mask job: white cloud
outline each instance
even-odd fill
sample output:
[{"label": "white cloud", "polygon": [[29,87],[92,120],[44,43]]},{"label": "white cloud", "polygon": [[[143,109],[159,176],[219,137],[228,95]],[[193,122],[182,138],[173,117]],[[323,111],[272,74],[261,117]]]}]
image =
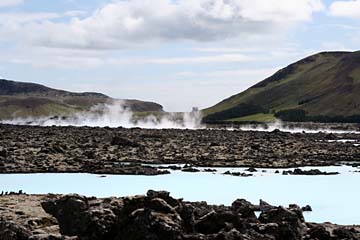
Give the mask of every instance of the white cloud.
[{"label": "white cloud", "polygon": [[0,12],[0,42],[7,42],[12,44],[16,46],[16,44],[26,45],[28,41],[27,40],[27,34],[25,33],[23,28],[24,24],[34,24],[42,22],[47,21],[61,17],[61,15],[56,13],[39,12],[35,13],[21,12]]},{"label": "white cloud", "polygon": [[[234,71],[224,74],[224,67],[229,66],[239,66],[252,68],[256,66],[262,69],[264,64],[271,63],[275,61],[286,63],[297,60],[307,54],[298,50],[296,46],[289,45],[275,46],[274,45],[260,46],[257,48],[250,46],[246,49],[231,47],[215,47],[222,46],[222,43],[212,44],[212,47],[205,46],[201,49],[202,43],[194,44],[193,48],[184,46],[182,50],[175,52],[164,53],[162,49],[141,49],[137,51],[104,51],[97,49],[80,49],[74,48],[70,49],[29,46],[25,45],[14,48],[4,49],[0,58],[0,62],[4,62],[31,66],[37,68],[64,69],[96,69],[100,70],[105,67],[143,68],[165,66],[180,68],[185,72],[192,72],[195,66],[201,66],[201,68],[207,68],[213,70],[211,75],[192,76],[198,78],[202,78],[215,76],[215,78],[236,73],[244,76],[244,71]],[[220,74],[213,71],[220,69]],[[231,76],[235,78],[235,74]]]},{"label": "white cloud", "polygon": [[52,13],[42,12],[32,13],[23,12],[19,13],[0,13],[0,26],[2,25],[4,30],[4,26],[6,26],[6,28],[5,29],[9,27],[9,25],[13,25],[17,24],[16,26],[18,27],[22,26],[18,24],[20,24],[33,23],[38,22],[42,22],[61,17],[61,15],[56,13]]},{"label": "white cloud", "polygon": [[91,68],[97,68],[105,66],[125,66],[148,65],[184,65],[207,64],[216,64],[239,63],[251,62],[268,59],[268,58],[261,56],[255,56],[233,53],[235,54],[217,54],[194,56],[161,57],[129,57],[115,56],[106,52],[99,51],[68,49],[42,48],[37,47],[29,49],[25,47],[18,50],[15,54],[7,55],[3,53],[0,59],[0,61],[6,61],[18,64],[28,64],[38,68],[59,68],[68,69]]},{"label": "white cloud", "polygon": [[352,0],[348,1],[336,1],[331,4],[329,8],[329,11],[332,16],[355,18],[356,18],[360,19],[360,0]]},{"label": "white cloud", "polygon": [[322,52],[323,51],[355,51],[354,49],[350,49],[346,47],[345,47],[343,43],[328,41],[330,42],[323,42],[321,45]]},{"label": "white cloud", "polygon": [[298,0],[300,1],[292,0],[279,0],[275,1],[263,0],[241,0],[239,1],[235,1],[240,7],[240,15],[245,18],[257,21],[277,21],[281,22],[286,21],[306,21],[310,20],[314,12],[324,10],[324,6],[320,0]]},{"label": "white cloud", "polygon": [[0,0],[0,8],[5,7],[15,6],[23,3],[25,1],[23,0]]},{"label": "white cloud", "polygon": [[244,48],[228,47],[199,47],[195,48],[192,48],[191,50],[199,52],[210,53],[249,53],[260,52],[258,46],[257,48],[249,47]]},{"label": "white cloud", "polygon": [[200,56],[190,57],[185,57],[151,58],[134,58],[118,59],[114,59],[110,61],[113,64],[127,64],[131,65],[136,64],[197,64],[220,63],[244,62],[260,60],[261,56],[256,58],[245,55],[239,54],[219,54],[215,55]]},{"label": "white cloud", "polygon": [[[255,81],[261,80],[271,75],[281,68],[279,67],[274,67],[270,68],[250,69],[230,70],[226,70],[206,72],[183,72],[177,73],[177,76],[181,78],[181,79],[186,78],[198,79],[211,80],[227,80],[233,81],[237,79],[244,79],[245,85],[247,86]],[[213,82],[208,82],[204,81],[205,85],[209,84],[213,84]]]},{"label": "white cloud", "polygon": [[86,15],[86,12],[85,11],[77,10],[71,10],[73,11],[68,11],[64,13],[65,16],[72,17],[78,17]]},{"label": "white cloud", "polygon": [[91,16],[84,18],[74,17],[69,21],[61,23],[47,20],[40,22],[28,22],[20,25],[22,40],[35,45],[62,48],[90,48],[107,49],[126,48],[161,41],[177,41],[181,40],[200,41],[216,41],[232,38],[247,39],[266,35],[283,34],[289,26],[296,23],[311,20],[313,13],[324,9],[321,0],[278,0],[274,1],[264,0],[183,0],[179,1],[165,0],[125,0],[110,3],[95,11]]}]

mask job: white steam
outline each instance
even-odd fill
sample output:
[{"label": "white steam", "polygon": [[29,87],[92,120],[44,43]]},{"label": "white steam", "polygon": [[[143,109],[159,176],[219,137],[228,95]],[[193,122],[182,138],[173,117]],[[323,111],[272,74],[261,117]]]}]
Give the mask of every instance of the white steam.
[{"label": "white steam", "polygon": [[[120,127],[131,128],[136,127],[154,129],[195,129],[206,128],[201,123],[202,117],[200,111],[194,111],[186,113],[170,113],[160,112],[151,114],[137,113],[132,112],[122,101],[117,101],[110,104],[100,104],[93,107],[87,112],[80,112],[71,116],[63,117],[17,118],[0,122],[5,124],[24,125],[49,126],[79,126],[102,127]],[[306,132],[307,133],[317,133],[321,132],[330,133],[339,133],[337,134],[349,133],[360,134],[360,131],[352,130],[338,130],[327,128],[323,126],[315,124],[313,126],[309,124],[302,126],[300,123],[295,126],[278,120],[272,123],[260,124],[237,125],[236,127],[222,126],[230,131],[238,129],[244,131],[265,131],[270,132],[275,130],[279,130],[283,132],[298,133]],[[222,128],[220,125],[215,128]],[[213,127],[207,126],[211,129]]]},{"label": "white steam", "polygon": [[[327,128],[317,127],[319,126],[315,125],[313,126],[315,127],[309,128],[310,125],[307,126],[307,128],[303,127],[295,127],[288,124],[284,124],[281,120],[277,120],[271,123],[261,124],[246,125],[242,125],[237,128],[232,127],[227,129],[229,130],[233,130],[238,129],[245,131],[262,131],[271,132],[275,130],[279,130],[283,132],[298,133],[318,133],[322,132],[326,133],[343,134],[347,133],[360,134],[360,132],[359,131],[351,130],[338,130]],[[301,126],[301,124],[298,125]]]},{"label": "white steam", "polygon": [[87,112],[77,113],[68,117],[56,117],[26,118],[18,118],[1,122],[6,124],[25,125],[50,126],[79,126],[102,127],[123,127],[127,128],[138,127],[142,128],[165,129],[175,128],[180,129],[196,129],[201,128],[201,115],[199,111],[195,111],[187,113],[161,113],[161,112],[148,115],[137,115],[124,106],[123,102],[118,101],[111,104],[100,104],[93,107]]}]

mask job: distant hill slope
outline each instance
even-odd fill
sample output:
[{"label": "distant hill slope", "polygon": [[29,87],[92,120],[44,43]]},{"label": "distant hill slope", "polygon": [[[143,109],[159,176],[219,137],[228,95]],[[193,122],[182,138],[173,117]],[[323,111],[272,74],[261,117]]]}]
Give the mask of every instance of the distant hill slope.
[{"label": "distant hill slope", "polygon": [[33,96],[50,97],[59,97],[74,96],[89,97],[110,98],[104,94],[92,92],[77,93],[54,89],[39,84],[24,82],[13,81],[2,79],[0,79],[0,95],[21,95],[25,96],[29,95]]},{"label": "distant hill slope", "polygon": [[[91,92],[77,93],[54,89],[38,84],[22,82],[12,81],[2,79],[0,82],[0,119],[5,119],[50,116],[67,116],[76,112],[87,111],[92,107],[98,104],[102,104],[111,103],[118,100],[100,93]],[[162,106],[156,103],[137,100],[123,100],[125,106],[135,112],[154,112],[163,111]]]},{"label": "distant hill slope", "polygon": [[246,118],[248,120],[252,120],[251,116],[265,116],[269,117],[274,116],[287,121],[331,121],[360,122],[360,52],[324,52],[303,59],[277,72],[273,75],[243,92],[226,99],[212,107],[203,110],[204,118],[204,122],[209,122],[226,121]]}]

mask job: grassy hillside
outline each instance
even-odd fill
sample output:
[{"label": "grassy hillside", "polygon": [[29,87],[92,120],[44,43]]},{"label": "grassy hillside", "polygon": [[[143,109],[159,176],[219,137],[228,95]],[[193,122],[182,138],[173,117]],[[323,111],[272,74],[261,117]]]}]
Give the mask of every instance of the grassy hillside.
[{"label": "grassy hillside", "polygon": [[[0,119],[24,118],[31,117],[67,116],[82,111],[89,111],[94,106],[100,104],[112,103],[117,100],[100,93],[91,92],[77,93],[54,89],[39,84],[19,82],[6,80],[0,80]],[[123,104],[128,108],[135,112],[159,112],[163,111],[162,106],[156,103],[136,100],[123,100]]]},{"label": "grassy hillside", "polygon": [[[360,114],[360,52],[323,52],[303,59],[277,72],[270,77],[239,94],[233,96],[203,111],[206,120],[215,121],[221,121],[247,117],[246,120],[251,120],[251,116],[258,116],[255,114],[271,114],[280,117],[289,110],[297,110],[290,113],[293,114],[305,114],[304,120],[312,119],[317,120],[336,119],[352,117]],[[246,108],[238,106],[251,106],[260,110],[257,112],[251,112],[247,113]],[[232,110],[234,114],[229,118],[225,115]]]},{"label": "grassy hillside", "polygon": [[245,117],[233,118],[226,121],[229,122],[257,122],[261,123],[268,122],[272,122],[276,120],[275,116],[273,114],[269,114],[259,113],[258,114],[243,116]]}]

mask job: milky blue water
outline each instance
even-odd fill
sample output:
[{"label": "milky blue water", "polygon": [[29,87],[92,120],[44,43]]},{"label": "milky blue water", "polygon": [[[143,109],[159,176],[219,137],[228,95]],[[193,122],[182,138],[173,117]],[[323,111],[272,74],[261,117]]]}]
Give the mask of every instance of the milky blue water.
[{"label": "milky blue water", "polygon": [[[157,176],[121,176],[109,175],[104,178],[97,175],[87,174],[4,174],[0,175],[0,190],[9,191],[23,190],[27,193],[34,194],[56,193],[60,194],[77,193],[82,195],[99,197],[122,196],[144,194],[150,189],[171,191],[172,196],[190,201],[200,201],[204,200],[209,203],[230,205],[236,198],[244,198],[256,204],[260,198],[274,205],[286,205],[293,203],[303,206],[308,204],[312,206],[314,212],[305,214],[306,220],[312,222],[331,222],[339,224],[360,224],[360,192],[358,188],[360,184],[360,173],[354,173],[359,168],[343,167],[331,167],[317,168],[323,171],[339,171],[341,175],[327,176],[284,176],[280,174],[275,174],[275,168],[264,173],[260,171],[253,177],[236,177],[221,174],[227,170],[243,172],[243,168],[232,169],[220,168],[217,173],[187,173],[176,171],[169,175]],[[310,166],[302,169],[312,169]]]}]

